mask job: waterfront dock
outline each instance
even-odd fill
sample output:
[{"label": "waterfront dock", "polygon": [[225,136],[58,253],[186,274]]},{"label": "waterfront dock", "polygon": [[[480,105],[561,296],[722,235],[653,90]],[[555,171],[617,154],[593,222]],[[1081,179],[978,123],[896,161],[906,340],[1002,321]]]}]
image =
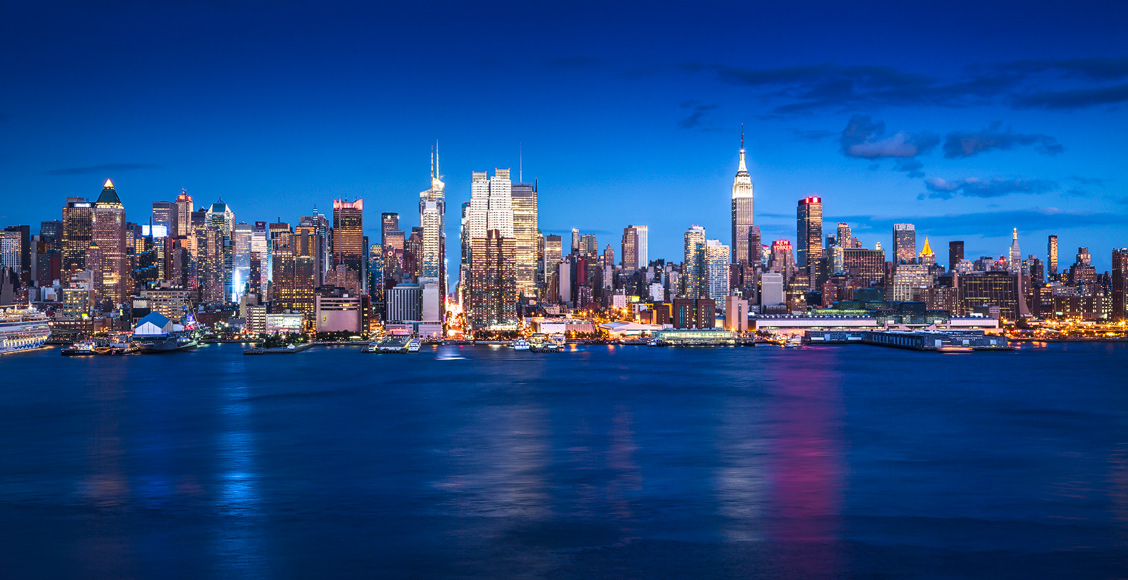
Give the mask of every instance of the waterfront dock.
[{"label": "waterfront dock", "polygon": [[998,351],[1013,350],[1005,336],[989,335],[981,331],[942,331],[920,330],[909,331],[891,330],[866,330],[864,331],[807,331],[804,335],[804,342],[814,345],[823,344],[862,344],[921,351],[948,352],[979,351]]}]

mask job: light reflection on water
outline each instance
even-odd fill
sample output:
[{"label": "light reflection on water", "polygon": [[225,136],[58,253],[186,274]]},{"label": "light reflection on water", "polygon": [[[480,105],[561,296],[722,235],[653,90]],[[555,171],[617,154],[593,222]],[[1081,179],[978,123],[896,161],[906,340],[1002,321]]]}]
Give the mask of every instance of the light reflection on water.
[{"label": "light reflection on water", "polygon": [[447,363],[430,354],[376,357],[345,349],[316,349],[288,357],[243,357],[237,347],[218,346],[171,357],[111,357],[61,362],[54,351],[4,361],[6,375],[20,381],[37,375],[48,362],[59,369],[60,380],[31,391],[0,388],[0,436],[18,444],[0,449],[0,462],[13,476],[0,484],[0,530],[21,530],[0,553],[19,572],[36,566],[43,577],[198,577],[355,576],[374,569],[389,577],[599,576],[608,568],[628,577],[741,576],[828,577],[876,574],[909,575],[932,549],[964,559],[943,577],[992,568],[976,558],[1007,558],[1005,569],[1038,571],[1016,554],[1034,552],[1097,577],[1119,577],[1114,550],[1128,548],[1128,399],[1121,376],[1128,346],[1049,345],[1003,355],[951,357],[873,348],[687,350],[589,346],[550,356],[468,346],[454,351],[465,359]]}]

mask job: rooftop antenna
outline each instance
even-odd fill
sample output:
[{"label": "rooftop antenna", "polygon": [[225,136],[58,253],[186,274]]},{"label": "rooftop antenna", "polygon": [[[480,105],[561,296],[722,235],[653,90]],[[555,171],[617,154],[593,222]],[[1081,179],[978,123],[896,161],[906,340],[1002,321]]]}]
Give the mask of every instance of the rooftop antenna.
[{"label": "rooftop antenna", "polygon": [[523,183],[523,153],[522,144],[523,143],[519,142],[519,182]]},{"label": "rooftop antenna", "polygon": [[436,138],[435,145],[435,173],[437,177],[441,179],[441,175],[439,167],[439,158],[438,145],[438,141]]},{"label": "rooftop antenna", "polygon": [[435,177],[435,155],[436,153],[435,148],[433,145],[431,155],[431,168],[430,170],[432,181]]},{"label": "rooftop antenna", "polygon": [[745,149],[744,148],[744,125],[745,124],[741,123],[741,150]]}]

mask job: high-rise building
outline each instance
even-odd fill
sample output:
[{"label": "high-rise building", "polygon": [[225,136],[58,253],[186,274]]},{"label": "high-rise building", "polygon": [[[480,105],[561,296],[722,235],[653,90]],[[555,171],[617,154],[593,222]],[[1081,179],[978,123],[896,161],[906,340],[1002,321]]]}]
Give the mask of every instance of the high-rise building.
[{"label": "high-rise building", "polygon": [[571,231],[571,246],[570,253],[575,254],[579,251],[580,245],[580,234],[578,228],[573,228]]},{"label": "high-rise building", "polygon": [[853,239],[850,226],[844,222],[838,222],[836,234],[836,242],[839,247],[845,249],[854,247],[853,244]]},{"label": "high-rise building", "polygon": [[801,269],[808,270],[823,257],[822,244],[822,209],[821,198],[814,196],[810,196],[798,201],[797,210],[797,266]]},{"label": "high-rise building", "polygon": [[595,234],[583,234],[580,238],[580,252],[590,261],[595,261],[598,259],[599,247]]},{"label": "high-rise building", "polygon": [[33,256],[36,254],[29,224],[5,227],[5,231],[9,234],[18,246],[15,257],[15,261],[9,265],[19,276],[20,280],[23,285],[29,284],[33,277]]},{"label": "high-rise building", "polygon": [[714,300],[723,309],[724,299],[729,293],[729,271],[730,249],[727,245],[721,244],[719,240],[708,240],[699,249],[704,277],[704,293],[701,297]]},{"label": "high-rise building", "polygon": [[445,259],[446,238],[445,231],[445,183],[440,179],[437,144],[432,152],[432,162],[429,189],[420,192],[420,221],[422,229],[422,254],[420,268],[422,277],[436,279],[439,288],[445,289],[446,270]]},{"label": "high-rise building", "polygon": [[302,314],[311,321],[315,313],[314,293],[316,286],[315,255],[317,248],[316,235],[306,232],[297,234],[280,233],[274,246],[272,305],[271,312],[294,312]]},{"label": "high-rise building", "polygon": [[917,257],[915,225],[906,223],[899,224],[894,224],[893,239],[893,253],[892,260],[894,264],[909,263]]},{"label": "high-rise building", "polygon": [[789,283],[795,275],[797,269],[791,243],[787,239],[774,240],[771,246],[771,252],[769,264],[769,271],[782,274],[783,278],[785,284]]},{"label": "high-rise building", "polygon": [[1048,253],[1047,266],[1050,280],[1057,280],[1058,276],[1058,235],[1049,235],[1048,240]]},{"label": "high-rise building", "polygon": [[[175,202],[163,201],[158,201],[152,203],[152,220],[150,226],[156,228],[164,227],[165,236],[177,237],[179,232],[178,209]],[[153,237],[158,237],[157,231],[150,232]]]},{"label": "high-rise building", "polygon": [[1012,272],[1020,272],[1022,259],[1020,247],[1017,238],[1017,228],[1013,230],[1012,243],[1009,249],[1007,261],[1008,270]]},{"label": "high-rise building", "polygon": [[177,218],[177,226],[176,237],[186,237],[192,234],[192,214],[194,210],[192,197],[186,193],[186,190],[182,189],[175,202]]},{"label": "high-rise building", "polygon": [[63,227],[63,222],[59,220],[41,221],[40,238],[44,245],[43,250],[47,251],[54,250],[62,253]]},{"label": "high-rise building", "polygon": [[621,253],[622,267],[625,272],[633,272],[639,269],[640,263],[638,253],[639,237],[638,232],[634,226],[629,226],[624,229],[621,244]]},{"label": "high-rise building", "polygon": [[352,202],[341,200],[334,200],[333,209],[332,249],[333,255],[333,266],[343,265],[349,270],[355,273],[362,286],[366,284],[365,267],[366,263],[363,228],[363,199],[358,199]]},{"label": "high-rise building", "polygon": [[693,224],[684,235],[684,259],[682,267],[682,273],[684,281],[684,297],[695,299],[703,297],[704,275],[700,249],[705,243],[705,231],[703,227]]},{"label": "high-rise building", "polygon": [[[254,232],[254,225],[242,222],[235,225],[232,235],[232,271],[233,281],[232,285],[233,293],[232,301],[238,301],[247,289],[246,287],[250,280],[252,244],[252,239]],[[257,293],[259,289],[251,289],[251,293]]]},{"label": "high-rise building", "polygon": [[648,242],[648,226],[644,225],[633,225],[629,227],[634,228],[638,236],[638,262],[639,268],[644,268],[649,265]]},{"label": "high-rise building", "polygon": [[203,277],[202,285],[204,289],[203,298],[205,302],[218,303],[234,301],[234,257],[233,236],[235,224],[234,214],[224,201],[220,199],[206,210],[200,248]]},{"label": "high-rise building", "polygon": [[461,298],[470,330],[511,328],[516,323],[517,283],[516,240],[514,234],[514,216],[512,198],[512,186],[509,169],[495,169],[494,177],[488,179],[486,172],[472,172],[471,197],[466,232],[469,236],[469,281]]},{"label": "high-rise building", "polygon": [[928,238],[926,237],[922,250],[918,255],[918,264],[930,266],[937,264],[935,254],[931,248]]},{"label": "high-rise building", "polygon": [[85,263],[85,253],[92,240],[93,204],[84,198],[78,197],[68,197],[66,204],[62,210],[63,231],[62,236],[63,267],[65,271],[83,270]]},{"label": "high-rise building", "polygon": [[1123,320],[1128,319],[1128,248],[1113,249],[1112,256],[1112,278],[1111,283],[1112,297],[1112,320]]},{"label": "high-rise building", "polygon": [[753,224],[753,186],[750,175],[746,167],[743,130],[742,129],[738,169],[733,181],[731,207],[732,262],[739,263],[750,261],[749,229]]},{"label": "high-rise building", "polygon": [[932,281],[926,265],[920,264],[900,264],[895,267],[892,282],[889,286],[887,298],[891,300],[901,302],[913,300],[914,290],[930,287]]},{"label": "high-rise building", "polygon": [[536,296],[537,247],[540,236],[538,218],[538,197],[537,182],[532,184],[522,183],[511,184],[511,198],[516,255],[517,292],[519,296]]},{"label": "high-rise building", "polygon": [[955,271],[958,263],[964,259],[964,241],[949,241],[949,248],[948,271]]},{"label": "high-rise building", "polygon": [[127,254],[126,227],[126,212],[111,180],[107,179],[100,195],[94,204],[91,242],[97,244],[101,251],[99,287],[94,290],[100,301],[107,303],[112,307],[125,303],[132,289],[129,273],[129,260]]},{"label": "high-rise building", "polygon": [[470,278],[468,293],[469,308],[465,310],[467,323],[472,330],[511,329],[517,322],[516,304],[518,299],[515,264],[515,240],[511,237],[502,236],[499,229],[489,229],[485,237],[472,239]]},{"label": "high-rise building", "polygon": [[759,225],[753,225],[749,227],[748,237],[749,239],[749,263],[753,268],[760,267],[764,256],[761,231]]}]

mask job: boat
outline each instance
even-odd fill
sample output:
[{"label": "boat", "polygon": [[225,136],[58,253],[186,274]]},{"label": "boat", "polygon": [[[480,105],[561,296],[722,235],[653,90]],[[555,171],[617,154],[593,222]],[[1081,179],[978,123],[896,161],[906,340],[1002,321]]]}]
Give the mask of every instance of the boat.
[{"label": "boat", "polygon": [[648,339],[646,344],[649,346],[654,347],[661,346],[660,342],[658,338],[652,338]]},{"label": "boat", "polygon": [[516,351],[526,351],[530,350],[530,343],[523,338],[519,338],[512,343],[512,348]]},{"label": "boat", "polygon": [[26,309],[12,308],[0,310],[0,354],[24,351],[37,349],[43,346],[50,334],[47,317],[42,313],[30,306]]},{"label": "boat", "polygon": [[408,341],[406,346],[407,352],[415,353],[420,351],[421,347],[421,341],[417,338],[413,338]]},{"label": "boat", "polygon": [[402,337],[388,336],[376,342],[370,343],[365,352],[380,354],[395,353],[404,353],[408,352],[409,339]]},{"label": "boat", "polygon": [[534,341],[528,345],[528,351],[536,353],[543,353],[560,352],[561,350],[560,345],[553,341],[549,340],[543,341]]},{"label": "boat", "polygon": [[802,335],[795,334],[787,337],[782,346],[786,348],[798,348],[802,347]]},{"label": "boat", "polygon": [[61,354],[64,356],[84,356],[97,354],[95,351],[97,344],[93,341],[88,340],[74,343],[69,347],[62,349]]}]

